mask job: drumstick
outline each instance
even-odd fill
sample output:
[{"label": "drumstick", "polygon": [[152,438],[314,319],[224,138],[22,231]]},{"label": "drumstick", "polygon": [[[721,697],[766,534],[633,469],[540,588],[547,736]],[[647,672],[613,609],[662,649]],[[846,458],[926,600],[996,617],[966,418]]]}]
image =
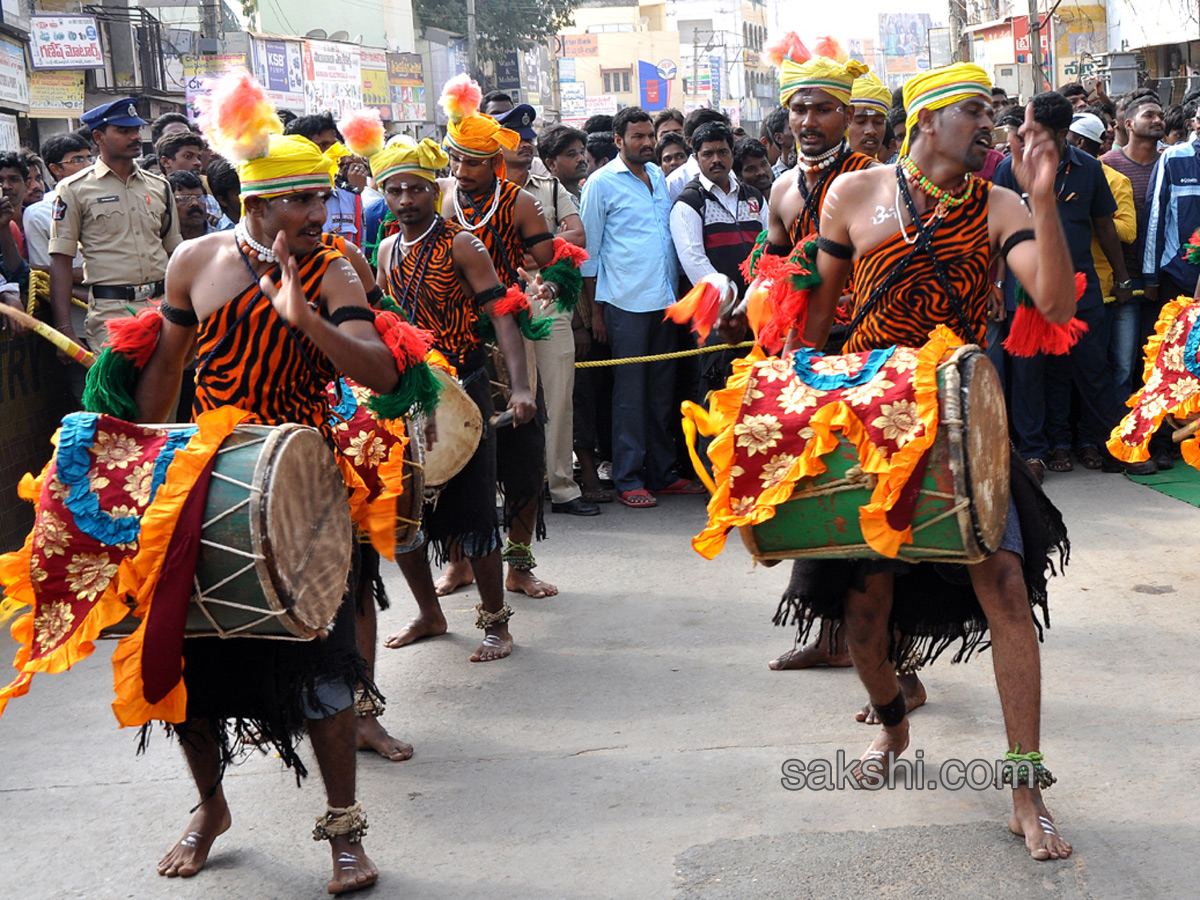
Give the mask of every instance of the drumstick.
[{"label": "drumstick", "polygon": [[89,368],[95,363],[95,356],[87,350],[74,342],[46,323],[13,306],[0,302],[0,312],[48,340],[75,361]]},{"label": "drumstick", "polygon": [[1174,431],[1172,438],[1174,442],[1178,443],[1183,441],[1195,434],[1200,428],[1200,419],[1199,417]]}]

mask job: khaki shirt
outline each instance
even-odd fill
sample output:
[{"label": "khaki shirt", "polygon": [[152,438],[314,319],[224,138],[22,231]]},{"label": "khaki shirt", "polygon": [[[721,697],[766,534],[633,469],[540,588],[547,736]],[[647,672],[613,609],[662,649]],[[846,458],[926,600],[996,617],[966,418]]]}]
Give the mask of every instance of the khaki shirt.
[{"label": "khaki shirt", "polygon": [[48,252],[74,257],[78,250],[84,258],[84,284],[118,286],[151,283],[164,278],[169,254],[180,244],[181,238],[172,192],[166,179],[135,166],[127,182],[123,182],[102,159],[89,168],[66,179],[58,184]]}]

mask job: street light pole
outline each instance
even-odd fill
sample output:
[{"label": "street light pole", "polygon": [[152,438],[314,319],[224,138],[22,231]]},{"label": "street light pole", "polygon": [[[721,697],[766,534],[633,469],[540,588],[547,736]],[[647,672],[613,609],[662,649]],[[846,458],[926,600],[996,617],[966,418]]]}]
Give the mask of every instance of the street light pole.
[{"label": "street light pole", "polygon": [[478,40],[476,18],[476,0],[466,0],[467,20],[468,60],[468,69],[472,78],[478,78],[479,73],[478,66]]}]

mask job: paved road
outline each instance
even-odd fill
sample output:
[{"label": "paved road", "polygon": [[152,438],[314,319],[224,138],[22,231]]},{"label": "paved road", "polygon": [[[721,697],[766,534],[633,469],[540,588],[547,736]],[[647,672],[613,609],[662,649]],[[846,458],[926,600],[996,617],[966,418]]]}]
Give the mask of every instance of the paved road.
[{"label": "paved road", "polygon": [[[475,593],[463,590],[446,603],[453,634],[402,651],[381,651],[379,681],[391,699],[386,724],[417,747],[417,757],[400,765],[360,755],[360,796],[370,815],[369,849],[385,874],[371,896],[458,900],[471,896],[525,900],[837,898],[1194,898],[1200,878],[1200,815],[1195,804],[1197,600],[1200,596],[1200,511],[1114,476],[1080,472],[1054,477],[1050,488],[1067,515],[1075,548],[1068,577],[1055,583],[1045,657],[1044,751],[1059,781],[1049,804],[1078,852],[1068,863],[1033,863],[1005,829],[1006,795],[994,791],[788,792],[779,785],[781,763],[863,749],[871,733],[850,718],[863,693],[850,670],[772,674],[765,661],[791,642],[768,622],[787,575],[785,567],[755,569],[736,539],[716,562],[706,564],[687,545],[704,517],[699,498],[670,498],[653,512],[607,507],[599,519],[551,518],[552,540],[538,547],[541,574],[565,587],[558,599],[515,602],[518,651],[505,663],[471,665]],[[13,702],[0,725],[0,898],[318,898],[327,879],[328,851],[308,837],[324,801],[316,778],[299,791],[275,758],[255,757],[228,776],[234,823],[201,875],[188,881],[159,879],[152,865],[183,827],[194,798],[177,749],[161,737],[135,758],[135,735],[113,726],[107,646],[69,674],[36,678],[31,694]],[[963,666],[939,663],[927,673],[931,702],[912,719],[913,743],[933,770],[949,759],[993,758],[1005,748],[989,655]],[[397,573],[388,578],[395,606],[384,617],[384,630],[404,622],[411,607]],[[12,642],[0,638],[0,654],[10,659]]]}]

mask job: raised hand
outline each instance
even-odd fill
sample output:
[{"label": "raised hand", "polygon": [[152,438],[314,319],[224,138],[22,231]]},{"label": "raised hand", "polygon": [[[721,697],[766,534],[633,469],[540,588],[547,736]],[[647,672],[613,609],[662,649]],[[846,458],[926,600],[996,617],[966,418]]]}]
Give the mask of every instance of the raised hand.
[{"label": "raised hand", "polygon": [[556,286],[552,287],[549,282],[543,282],[540,273],[531,277],[524,267],[518,267],[518,275],[526,284],[526,293],[532,303],[541,300],[541,310],[547,310],[555,299],[557,294]]},{"label": "raised hand", "polygon": [[314,315],[301,286],[297,262],[290,252],[284,231],[280,231],[273,244],[272,250],[280,261],[281,275],[280,285],[276,287],[268,273],[260,278],[260,288],[271,301],[275,309],[286,322],[295,325],[302,325]]}]

